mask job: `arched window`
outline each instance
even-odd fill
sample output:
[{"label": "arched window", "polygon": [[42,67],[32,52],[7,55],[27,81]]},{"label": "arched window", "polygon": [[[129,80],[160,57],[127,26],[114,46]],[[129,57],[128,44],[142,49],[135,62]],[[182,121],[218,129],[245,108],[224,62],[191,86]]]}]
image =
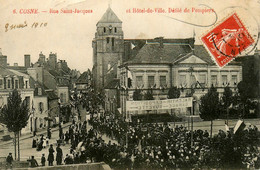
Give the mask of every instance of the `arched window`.
[{"label": "arched window", "polygon": [[63,103],[64,99],[63,101],[64,97],[63,93],[61,93],[60,96],[60,102]]},{"label": "arched window", "polygon": [[115,34],[117,32],[117,28],[115,26],[114,30]]},{"label": "arched window", "polygon": [[44,106],[42,102],[40,102],[39,105],[39,109],[40,113],[42,113],[44,109]]},{"label": "arched window", "polygon": [[109,42],[109,37],[106,38],[107,42],[108,44]]},{"label": "arched window", "polygon": [[106,28],[104,26],[104,33],[106,33]]},{"label": "arched window", "polygon": [[116,39],[112,38],[112,47],[114,47],[114,40]]},{"label": "arched window", "polygon": [[110,25],[109,28],[109,33],[112,33],[112,25]]}]

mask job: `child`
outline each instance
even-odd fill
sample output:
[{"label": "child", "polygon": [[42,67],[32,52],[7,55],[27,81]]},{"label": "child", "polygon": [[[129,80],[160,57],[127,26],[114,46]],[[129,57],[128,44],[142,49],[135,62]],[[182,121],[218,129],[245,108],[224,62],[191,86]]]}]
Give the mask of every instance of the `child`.
[{"label": "child", "polygon": [[41,161],[42,166],[45,166],[46,158],[45,159],[45,154],[42,154]]}]

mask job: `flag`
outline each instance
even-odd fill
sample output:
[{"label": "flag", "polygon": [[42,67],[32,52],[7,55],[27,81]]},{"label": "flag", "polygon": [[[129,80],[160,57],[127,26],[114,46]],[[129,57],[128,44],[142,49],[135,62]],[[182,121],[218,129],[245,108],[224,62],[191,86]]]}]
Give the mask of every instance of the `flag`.
[{"label": "flag", "polygon": [[229,127],[226,123],[225,126],[226,131],[229,131]]},{"label": "flag", "polygon": [[135,46],[132,42],[131,45],[131,49],[135,48]]},{"label": "flag", "polygon": [[239,120],[238,121],[235,126],[234,129],[234,134],[237,132],[239,132],[243,130],[246,126],[244,122],[245,121]]}]

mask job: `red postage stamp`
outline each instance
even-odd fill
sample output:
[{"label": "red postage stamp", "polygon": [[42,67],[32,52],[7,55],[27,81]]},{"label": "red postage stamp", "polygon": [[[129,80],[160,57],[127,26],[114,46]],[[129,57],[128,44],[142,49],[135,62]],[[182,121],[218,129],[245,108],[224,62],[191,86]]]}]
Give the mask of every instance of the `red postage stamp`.
[{"label": "red postage stamp", "polygon": [[223,67],[224,66],[231,61],[248,47],[255,42],[244,25],[241,21],[236,13],[234,13],[213,29],[201,38],[204,44],[212,55],[215,60],[215,61],[219,67]]}]

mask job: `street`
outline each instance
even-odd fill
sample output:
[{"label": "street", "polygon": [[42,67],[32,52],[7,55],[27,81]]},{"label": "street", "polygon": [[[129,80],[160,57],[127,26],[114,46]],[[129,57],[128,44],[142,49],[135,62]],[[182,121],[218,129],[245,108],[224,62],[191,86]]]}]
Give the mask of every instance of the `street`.
[{"label": "street", "polygon": [[[32,138],[26,138],[28,139],[20,140],[20,159],[21,161],[25,161],[29,159],[29,157],[34,156],[40,166],[41,158],[42,154],[46,154],[45,155],[47,161],[48,155],[48,151],[49,147],[44,148],[40,151],[36,151],[36,148],[32,148]],[[10,151],[13,155],[13,159],[14,157],[14,147],[13,143],[9,143],[11,144],[1,145],[0,146],[0,150],[1,150],[0,154],[0,158],[2,157],[6,157]],[[56,148],[56,140],[58,139],[59,135],[59,131],[57,130],[53,132],[52,133],[52,137],[49,141],[49,144],[53,144],[55,150]],[[70,143],[65,145],[61,145],[61,148],[63,152],[63,157],[64,159],[67,153],[68,155],[70,148]],[[85,119],[86,115],[86,111],[80,106],[81,119],[82,123]],[[105,136],[102,136],[106,143],[110,140],[115,143],[117,143],[116,141],[112,140]],[[65,133],[69,128],[69,126],[65,127],[67,128],[63,128],[63,132]],[[89,130],[91,127],[89,124],[87,128]],[[56,161],[54,161],[54,165],[56,165]]]}]

